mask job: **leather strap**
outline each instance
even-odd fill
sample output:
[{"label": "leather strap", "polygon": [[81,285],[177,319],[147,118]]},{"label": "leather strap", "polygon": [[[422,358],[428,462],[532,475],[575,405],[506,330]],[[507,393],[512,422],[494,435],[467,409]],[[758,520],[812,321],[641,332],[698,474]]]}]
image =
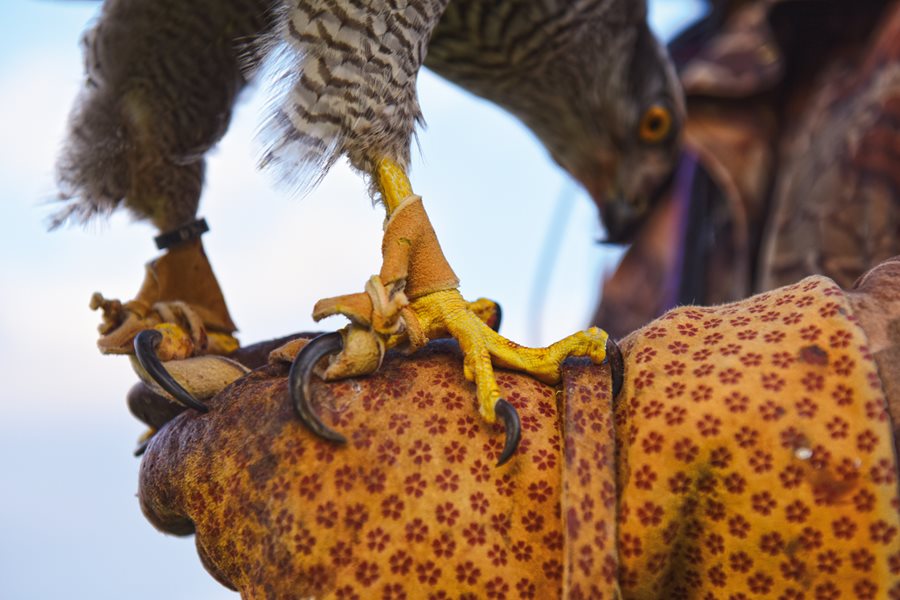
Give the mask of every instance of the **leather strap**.
[{"label": "leather strap", "polygon": [[205,219],[201,218],[180,227],[161,234],[154,238],[156,245],[159,250],[164,250],[183,243],[197,239],[203,234],[210,230]]}]

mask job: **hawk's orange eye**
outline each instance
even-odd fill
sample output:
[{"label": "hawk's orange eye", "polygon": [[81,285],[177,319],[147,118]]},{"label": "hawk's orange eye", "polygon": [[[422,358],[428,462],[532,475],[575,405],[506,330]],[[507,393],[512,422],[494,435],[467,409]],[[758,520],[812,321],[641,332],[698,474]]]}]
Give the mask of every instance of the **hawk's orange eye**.
[{"label": "hawk's orange eye", "polygon": [[659,105],[653,105],[645,111],[641,119],[639,129],[639,135],[641,140],[647,143],[658,143],[666,139],[671,131],[672,127],[672,113],[666,108]]}]

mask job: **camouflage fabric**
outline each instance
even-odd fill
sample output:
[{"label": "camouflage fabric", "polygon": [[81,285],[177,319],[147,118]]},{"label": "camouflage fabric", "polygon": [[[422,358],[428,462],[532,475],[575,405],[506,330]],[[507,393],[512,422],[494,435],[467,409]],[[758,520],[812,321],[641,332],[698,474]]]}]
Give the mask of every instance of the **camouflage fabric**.
[{"label": "camouflage fabric", "polygon": [[617,272],[603,286],[602,297],[593,321],[608,328],[613,336],[624,336],[677,304],[713,304],[732,301],[788,284],[811,274],[824,274],[846,288],[868,268],[900,252],[900,97],[900,2],[805,2],[793,0],[752,0],[748,2],[717,2],[714,14],[674,43],[672,48],[689,101],[682,166],[669,193],[642,229]]}]

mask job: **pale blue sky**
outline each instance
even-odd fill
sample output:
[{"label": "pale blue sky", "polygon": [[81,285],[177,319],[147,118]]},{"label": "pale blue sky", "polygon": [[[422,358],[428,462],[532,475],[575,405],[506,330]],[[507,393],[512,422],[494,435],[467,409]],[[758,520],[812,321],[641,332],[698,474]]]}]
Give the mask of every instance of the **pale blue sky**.
[{"label": "pale blue sky", "polygon": [[[0,428],[0,575],[3,600],[58,598],[116,598],[223,599],[236,597],[206,575],[194,553],[193,540],[164,537],[143,520],[135,498],[138,463],[130,454],[142,426],[129,415],[123,399],[134,378],[125,359],[99,356],[94,346],[98,317],[86,307],[95,289],[111,297],[131,298],[141,283],[144,263],[155,255],[151,228],[118,214],[108,223],[47,233],[44,223],[54,191],[52,167],[81,74],[79,35],[97,9],[96,2],[7,0],[0,28],[0,317],[0,376],[3,382]],[[549,160],[530,134],[505,114],[426,73],[420,77],[421,103],[428,122],[413,168],[413,184],[424,200],[449,260],[461,278],[464,295],[493,297],[504,305],[503,333],[524,344],[548,343],[584,326],[593,306],[600,278],[621,252],[594,243],[602,234],[593,205]],[[245,343],[314,327],[308,315],[316,298],[360,290],[367,277],[378,270],[382,211],[371,208],[361,181],[343,166],[334,169],[316,192],[299,201],[277,190],[253,168],[258,147],[253,141],[263,102],[259,94],[247,95],[225,140],[212,154],[201,212],[213,230],[203,239]],[[561,197],[570,198],[568,212],[560,213],[566,232],[549,281],[534,282],[541,248]],[[672,32],[697,12],[699,0],[655,0],[653,22],[659,32]],[[546,289],[543,313],[530,315],[528,298],[536,285]],[[149,565],[168,579],[149,584],[143,576]],[[337,319],[319,327],[339,328]]]}]

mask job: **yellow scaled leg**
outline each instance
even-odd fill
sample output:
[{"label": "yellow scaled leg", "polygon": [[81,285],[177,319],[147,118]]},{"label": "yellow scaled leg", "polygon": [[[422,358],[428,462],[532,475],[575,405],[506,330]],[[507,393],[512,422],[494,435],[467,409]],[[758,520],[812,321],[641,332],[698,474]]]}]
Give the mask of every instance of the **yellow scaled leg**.
[{"label": "yellow scaled leg", "polygon": [[412,186],[404,170],[399,164],[392,160],[384,159],[377,166],[377,178],[379,187],[389,216],[395,211],[404,200],[413,195]]},{"label": "yellow scaled leg", "polygon": [[449,336],[457,339],[464,357],[464,375],[475,384],[480,413],[487,422],[494,423],[500,411],[507,430],[507,444],[501,457],[501,464],[512,454],[518,441],[519,424],[515,409],[502,399],[494,372],[494,366],[525,372],[548,384],[558,383],[561,377],[561,364],[568,356],[585,356],[597,363],[605,361],[610,341],[606,333],[596,328],[574,334],[546,348],[525,348],[501,336],[485,323],[486,301],[467,303],[458,290],[459,281],[444,257],[420,198],[414,194],[404,169],[394,161],[382,160],[374,171],[388,213],[382,247],[383,261],[380,273],[368,281],[365,292],[323,300],[316,304],[313,315],[316,320],[337,314],[346,315],[352,323],[340,332],[323,336],[304,347],[293,363],[289,384],[298,414],[315,433],[334,441],[344,441],[343,436],[327,428],[315,415],[309,402],[308,379],[320,358],[332,354],[323,376],[328,380],[367,374],[377,369],[386,350],[394,347],[415,350],[432,339]]}]

